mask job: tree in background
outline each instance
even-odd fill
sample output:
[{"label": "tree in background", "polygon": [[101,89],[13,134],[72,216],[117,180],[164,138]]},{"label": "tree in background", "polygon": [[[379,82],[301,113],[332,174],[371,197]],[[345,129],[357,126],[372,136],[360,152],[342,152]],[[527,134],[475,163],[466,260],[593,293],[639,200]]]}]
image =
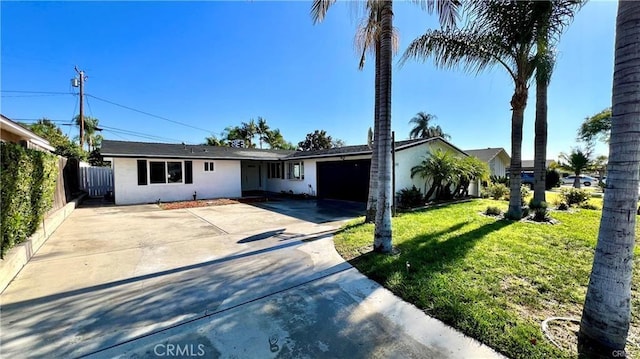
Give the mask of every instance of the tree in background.
[{"label": "tree in background", "polygon": [[316,130],[313,132],[307,134],[305,140],[298,143],[298,151],[310,151],[317,150],[328,149],[336,147],[336,141],[323,130]]},{"label": "tree in background", "polygon": [[585,149],[577,148],[573,148],[570,154],[561,153],[559,157],[560,160],[558,164],[560,168],[571,172],[575,174],[575,178],[573,186],[576,188],[580,188],[581,184],[579,176],[586,170],[592,166],[592,160],[591,158],[592,154],[589,148]]},{"label": "tree in background", "polygon": [[[87,143],[87,146],[89,153],[100,146],[103,138],[100,134],[96,133],[103,130],[99,126],[99,119],[87,116],[84,116],[84,137],[83,141]],[[80,114],[74,117],[74,120],[77,126],[81,126]]]},{"label": "tree in background", "polygon": [[451,138],[451,136],[445,133],[439,125],[431,125],[437,118],[436,116],[423,112],[419,112],[408,122],[414,125],[410,132],[409,136],[411,139],[422,138],[426,138],[441,137],[447,139],[447,140]]},{"label": "tree in background", "polygon": [[510,102],[512,109],[511,130],[510,196],[507,217],[519,220],[522,216],[521,191],[521,154],[524,113],[527,104],[528,92],[528,83],[536,68],[534,49],[536,43],[535,30],[535,18],[532,10],[533,4],[529,1],[517,1],[489,0],[485,1],[470,2],[472,19],[464,29],[449,28],[429,31],[413,41],[403,55],[402,63],[411,58],[425,60],[432,57],[436,66],[443,68],[460,67],[469,72],[476,73],[496,65],[503,66],[514,82],[514,92]]},{"label": "tree in background", "polygon": [[638,206],[638,190],[640,183],[640,119],[637,114],[640,103],[640,25],[640,1],[619,1],[616,25],[615,58],[613,75],[611,130],[609,145],[609,159],[607,169],[607,189],[605,193],[597,243],[578,335],[578,350],[581,356],[587,358],[614,357],[626,357],[625,349],[631,318],[631,297],[633,256],[636,239],[636,213]]},{"label": "tree in background", "polygon": [[607,143],[609,140],[612,124],[612,112],[611,108],[607,108],[596,114],[590,117],[587,117],[578,131],[578,139],[587,143],[594,142],[594,140],[600,140]]},{"label": "tree in background", "polygon": [[204,141],[203,145],[212,146],[226,146],[224,139],[219,139],[216,135],[212,134],[212,135],[205,138],[205,143]]},{"label": "tree in background", "polygon": [[261,117],[258,117],[258,121],[256,127],[255,125],[256,133],[258,136],[260,149],[262,149],[263,140],[265,142],[266,142],[268,134],[270,133],[270,129],[268,125],[267,124],[265,119]]},{"label": "tree in background", "polygon": [[47,140],[55,149],[54,153],[61,156],[69,158],[77,158],[83,160],[87,159],[87,153],[81,149],[79,145],[70,140],[61,130],[60,128],[48,119],[44,118],[33,124],[29,125],[22,125],[39,136]]},{"label": "tree in background", "polygon": [[296,146],[291,143],[286,141],[278,128],[274,130],[269,130],[264,137],[264,141],[268,144],[271,149],[284,150],[296,150]]}]

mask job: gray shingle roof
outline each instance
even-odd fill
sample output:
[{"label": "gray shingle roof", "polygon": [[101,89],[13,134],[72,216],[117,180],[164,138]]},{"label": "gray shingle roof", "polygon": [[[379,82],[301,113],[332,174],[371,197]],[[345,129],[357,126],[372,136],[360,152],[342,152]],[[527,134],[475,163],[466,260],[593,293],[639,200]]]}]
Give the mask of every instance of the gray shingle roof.
[{"label": "gray shingle roof", "polygon": [[499,152],[503,151],[507,152],[502,148],[487,148],[485,149],[478,149],[464,150],[468,155],[476,157],[482,161],[487,162],[488,162],[496,156]]},{"label": "gray shingle roof", "polygon": [[[102,140],[101,154],[106,157],[128,157],[132,158],[141,157],[168,158],[223,159],[258,160],[276,160],[338,156],[366,155],[372,152],[368,145],[359,145],[312,151],[292,151],[282,150],[237,148],[213,146],[138,142]],[[400,150],[436,140],[441,140],[458,149],[440,138],[431,138],[429,139],[419,139],[396,141],[396,150]]]},{"label": "gray shingle roof", "polygon": [[268,160],[277,160],[295,152],[295,151],[252,149],[226,147],[197,145],[191,145],[135,142],[123,141],[103,140],[101,148],[101,154],[106,157],[153,157],[176,158],[228,159],[245,159]]}]

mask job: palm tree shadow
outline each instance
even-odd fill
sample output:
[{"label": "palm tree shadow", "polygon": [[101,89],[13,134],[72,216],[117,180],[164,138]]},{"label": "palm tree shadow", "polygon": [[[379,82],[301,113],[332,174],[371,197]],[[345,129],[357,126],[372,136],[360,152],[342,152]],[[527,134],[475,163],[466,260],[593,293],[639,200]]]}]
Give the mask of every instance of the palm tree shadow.
[{"label": "palm tree shadow", "polygon": [[398,271],[407,272],[406,263],[409,262],[414,268],[418,268],[409,275],[419,275],[428,280],[433,274],[440,273],[450,264],[463,258],[477,243],[490,233],[497,231],[513,223],[512,221],[499,220],[481,226],[477,228],[443,240],[442,236],[448,233],[460,230],[466,226],[468,222],[461,222],[443,230],[418,235],[411,239],[397,245],[400,253],[392,260],[385,259],[388,255],[371,252],[361,255],[349,261],[353,266],[361,268],[376,268],[368,276],[380,283],[384,283],[387,275]]}]

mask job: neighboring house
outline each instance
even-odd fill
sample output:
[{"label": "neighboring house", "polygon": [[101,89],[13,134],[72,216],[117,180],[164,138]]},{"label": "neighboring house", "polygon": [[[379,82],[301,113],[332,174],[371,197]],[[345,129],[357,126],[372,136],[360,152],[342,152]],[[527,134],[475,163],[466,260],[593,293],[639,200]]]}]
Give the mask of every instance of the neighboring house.
[{"label": "neighboring house", "polygon": [[0,141],[6,142],[21,143],[25,148],[35,149],[43,151],[53,152],[55,149],[47,140],[37,135],[31,131],[23,127],[19,124],[0,114]]},{"label": "neighboring house", "polygon": [[484,149],[479,149],[465,150],[464,152],[471,156],[473,156],[488,164],[490,170],[490,174],[495,176],[502,177],[506,176],[508,167],[509,167],[511,158],[503,148],[488,148]]},{"label": "neighboring house", "polygon": [[[521,163],[521,170],[524,172],[533,172],[534,170],[534,160],[522,160]],[[549,169],[551,164],[555,161],[551,159],[547,159],[546,161],[545,168]]]},{"label": "neighboring house", "polygon": [[[100,151],[107,161],[111,161],[114,172],[114,194],[116,204],[127,204],[190,200],[195,192],[198,198],[240,197],[255,191],[303,194],[325,198],[359,201],[367,201],[371,150],[367,145],[351,146],[315,151],[286,151],[192,145],[148,143],[104,140]],[[395,166],[395,191],[414,185],[419,188],[424,188],[424,179],[419,177],[411,178],[409,170],[421,162],[427,154],[439,149],[448,150],[459,156],[467,156],[464,152],[441,138],[396,141]],[[470,190],[470,195],[478,195],[478,189],[475,183]]]}]

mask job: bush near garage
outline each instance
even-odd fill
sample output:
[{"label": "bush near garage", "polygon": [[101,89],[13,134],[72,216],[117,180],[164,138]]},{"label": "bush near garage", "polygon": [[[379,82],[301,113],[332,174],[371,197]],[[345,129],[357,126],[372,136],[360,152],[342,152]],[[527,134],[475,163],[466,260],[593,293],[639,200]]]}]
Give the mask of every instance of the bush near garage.
[{"label": "bush near garage", "polygon": [[58,169],[56,156],[48,153],[30,149],[25,149],[21,145],[12,143],[0,143],[0,161],[1,165],[0,180],[0,227],[1,231],[0,248],[0,258],[4,257],[5,253],[14,246],[24,241],[35,232],[46,213],[52,206]]}]

